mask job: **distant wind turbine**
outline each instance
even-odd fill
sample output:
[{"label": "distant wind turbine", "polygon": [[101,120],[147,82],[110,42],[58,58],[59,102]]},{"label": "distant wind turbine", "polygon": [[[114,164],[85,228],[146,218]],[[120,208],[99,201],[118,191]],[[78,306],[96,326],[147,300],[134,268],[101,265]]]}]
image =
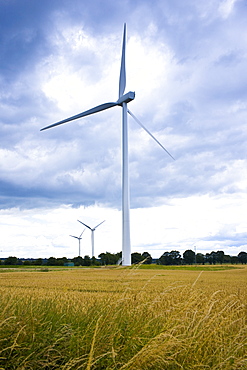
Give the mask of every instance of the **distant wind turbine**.
[{"label": "distant wind turbine", "polygon": [[105,220],[103,221],[99,224],[93,228],[92,228],[84,223],[78,220],[78,222],[79,222],[85,226],[89,229],[91,230],[91,236],[92,252],[92,257],[94,257],[94,232],[96,228],[100,226],[104,221],[105,223]]},{"label": "distant wind turbine", "polygon": [[122,106],[122,265],[127,266],[131,266],[131,252],[130,235],[129,202],[129,180],[128,157],[128,130],[127,113],[129,113],[132,117],[161,147],[170,157],[174,159],[170,153],[165,148],[141,123],[127,107],[127,103],[131,102],[135,97],[135,93],[131,91],[125,94],[124,94],[126,83],[125,57],[126,43],[126,24],[124,24],[122,51],[119,84],[119,96],[117,101],[102,104],[83,112],[58,122],[41,129],[41,131],[54,127],[67,122],[93,114],[116,106]]},{"label": "distant wind turbine", "polygon": [[79,237],[71,235],[70,236],[77,239],[79,242],[79,257],[81,254],[80,242],[82,238],[82,234],[84,233],[85,229],[84,229],[80,235]]}]

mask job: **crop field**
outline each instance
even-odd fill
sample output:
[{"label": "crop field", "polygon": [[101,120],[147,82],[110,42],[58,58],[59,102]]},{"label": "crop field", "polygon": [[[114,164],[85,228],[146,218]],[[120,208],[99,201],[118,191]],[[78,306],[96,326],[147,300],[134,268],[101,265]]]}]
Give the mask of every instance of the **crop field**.
[{"label": "crop field", "polygon": [[78,268],[22,270],[2,270],[0,274],[0,369],[83,369],[87,370],[100,369],[152,370],[167,369],[212,369],[216,370],[247,369],[247,267],[237,266],[231,269],[202,267],[198,269],[156,269],[148,268],[139,268]]}]

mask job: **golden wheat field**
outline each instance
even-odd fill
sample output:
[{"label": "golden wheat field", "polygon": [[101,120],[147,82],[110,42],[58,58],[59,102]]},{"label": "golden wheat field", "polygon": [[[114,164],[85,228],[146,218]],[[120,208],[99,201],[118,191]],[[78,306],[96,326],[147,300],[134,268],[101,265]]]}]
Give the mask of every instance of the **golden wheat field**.
[{"label": "golden wheat field", "polygon": [[247,268],[240,266],[238,268],[216,271],[207,269],[199,271],[182,270],[127,268],[86,268],[50,270],[3,271],[0,276],[0,369],[126,369],[216,369],[247,369]]}]

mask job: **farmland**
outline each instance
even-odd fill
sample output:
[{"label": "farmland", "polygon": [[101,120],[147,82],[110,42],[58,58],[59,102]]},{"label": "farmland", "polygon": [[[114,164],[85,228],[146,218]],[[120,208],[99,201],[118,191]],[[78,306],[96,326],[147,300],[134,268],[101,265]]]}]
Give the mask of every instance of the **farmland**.
[{"label": "farmland", "polygon": [[113,369],[225,369],[247,369],[247,268],[240,266],[230,269],[201,267],[200,269],[130,268],[94,268],[63,269],[5,270],[0,276],[0,369]]}]

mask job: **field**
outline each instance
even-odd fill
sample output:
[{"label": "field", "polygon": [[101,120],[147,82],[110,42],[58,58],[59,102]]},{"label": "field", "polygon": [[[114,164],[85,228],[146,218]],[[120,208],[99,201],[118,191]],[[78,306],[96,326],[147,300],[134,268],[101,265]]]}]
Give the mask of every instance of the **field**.
[{"label": "field", "polygon": [[0,369],[112,369],[140,370],[177,369],[247,369],[247,267],[225,268],[209,268],[203,266],[197,269],[176,269],[110,268],[78,268],[70,269],[2,270],[0,274]]}]

